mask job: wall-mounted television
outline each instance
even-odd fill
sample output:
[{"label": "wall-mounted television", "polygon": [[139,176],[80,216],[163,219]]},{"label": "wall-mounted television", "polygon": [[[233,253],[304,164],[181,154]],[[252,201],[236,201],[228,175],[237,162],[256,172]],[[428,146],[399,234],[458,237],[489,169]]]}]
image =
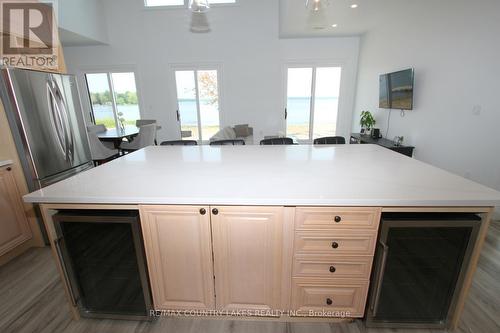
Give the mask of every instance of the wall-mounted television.
[{"label": "wall-mounted television", "polygon": [[408,69],[381,75],[380,74],[379,83],[379,108],[390,109],[409,110],[413,110],[413,97],[414,75],[414,69]]}]

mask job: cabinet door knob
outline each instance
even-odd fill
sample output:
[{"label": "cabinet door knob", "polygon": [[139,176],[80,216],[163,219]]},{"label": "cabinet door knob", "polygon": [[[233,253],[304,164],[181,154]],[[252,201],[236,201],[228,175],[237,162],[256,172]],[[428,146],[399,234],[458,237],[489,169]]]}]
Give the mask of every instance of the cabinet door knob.
[{"label": "cabinet door knob", "polygon": [[206,209],[205,208],[201,208],[199,212],[200,212],[201,215],[205,215],[206,213]]},{"label": "cabinet door knob", "polygon": [[332,248],[334,248],[335,249],[339,247],[339,244],[336,242],[332,242],[332,246],[331,244]]},{"label": "cabinet door knob", "polygon": [[212,214],[214,215],[218,215],[218,209],[217,208],[213,208],[212,210]]},{"label": "cabinet door knob", "polygon": [[333,300],[331,298],[327,298],[326,300],[326,304],[328,305],[332,305],[333,304]]},{"label": "cabinet door knob", "polygon": [[330,272],[333,273],[337,270],[336,269],[334,266],[330,266],[329,269]]},{"label": "cabinet door knob", "polygon": [[334,219],[335,222],[337,223],[341,222],[341,217],[339,216],[335,216]]},{"label": "cabinet door knob", "polygon": [[11,167],[7,167],[6,169],[7,171],[11,171],[13,169]]}]

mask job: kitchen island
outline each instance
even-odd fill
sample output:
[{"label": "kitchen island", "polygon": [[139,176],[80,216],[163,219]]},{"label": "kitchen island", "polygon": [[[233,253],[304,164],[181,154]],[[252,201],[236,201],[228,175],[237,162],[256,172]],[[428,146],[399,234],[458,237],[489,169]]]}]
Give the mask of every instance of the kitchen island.
[{"label": "kitchen island", "polygon": [[338,318],[360,318],[366,315],[368,292],[373,289],[370,281],[381,216],[390,213],[471,213],[481,217],[479,230],[474,236],[469,260],[465,262],[458,289],[445,324],[450,328],[457,325],[476,265],[494,206],[500,205],[500,193],[461,177],[374,145],[299,146],[235,146],[149,147],[25,196],[26,202],[39,203],[73,312],[78,317],[79,311],[56,245],[58,236],[53,217],[57,212],[69,210],[139,211],[141,227],[153,302],[155,310],[222,311],[230,315],[235,311],[242,311],[246,314],[265,317],[281,316],[287,320],[320,320]]}]

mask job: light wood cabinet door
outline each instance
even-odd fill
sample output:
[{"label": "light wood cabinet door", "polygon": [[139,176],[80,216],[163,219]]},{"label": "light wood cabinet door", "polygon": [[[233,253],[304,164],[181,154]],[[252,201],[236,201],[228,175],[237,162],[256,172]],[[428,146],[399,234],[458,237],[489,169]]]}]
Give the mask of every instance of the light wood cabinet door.
[{"label": "light wood cabinet door", "polygon": [[173,310],[186,309],[215,309],[214,282],[211,241],[210,214],[208,206],[141,206],[140,208],[144,239],[155,309]]},{"label": "light wood cabinet door", "polygon": [[283,207],[211,207],[214,257],[216,296],[216,308],[223,310],[273,310],[281,308],[281,286],[283,266]]},{"label": "light wood cabinet door", "polygon": [[4,167],[0,169],[0,255],[2,255],[28,240],[32,238],[32,233],[25,214],[20,192],[19,191],[13,175],[12,167]]}]

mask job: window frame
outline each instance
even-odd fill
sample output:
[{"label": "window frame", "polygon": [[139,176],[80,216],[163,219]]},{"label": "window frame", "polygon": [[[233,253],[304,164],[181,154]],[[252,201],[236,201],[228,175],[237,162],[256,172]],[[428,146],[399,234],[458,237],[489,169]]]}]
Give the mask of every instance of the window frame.
[{"label": "window frame", "polygon": [[[189,4],[189,0],[184,0],[184,4],[182,5],[170,5],[148,6],[147,4],[147,0],[143,0],[143,9],[148,10],[167,10],[184,9],[188,9]],[[211,9],[212,8],[219,7],[226,7],[237,6],[240,4],[240,0],[235,0],[235,2],[233,3],[222,3],[210,4]]]},{"label": "window frame", "polygon": [[182,120],[178,120],[177,115],[180,111],[177,87],[176,72],[179,71],[193,71],[195,76],[195,93],[197,108],[197,120],[199,137],[196,141],[200,144],[205,144],[209,143],[209,138],[203,138],[202,131],[202,127],[200,113],[199,92],[197,76],[197,71],[212,70],[217,71],[217,90],[218,94],[219,130],[222,128],[223,120],[223,94],[222,83],[223,71],[222,64],[218,63],[191,64],[187,63],[183,63],[181,64],[170,64],[171,77],[172,94],[172,98],[174,109],[174,119],[178,124],[179,136],[182,140]]},{"label": "window frame", "polygon": [[139,87],[139,79],[138,74],[135,68],[121,67],[108,67],[104,68],[84,69],[80,70],[87,93],[87,98],[89,102],[89,113],[91,122],[95,125],[95,120],[94,111],[92,103],[91,94],[88,83],[87,78],[87,74],[107,74],[108,84],[110,89],[110,93],[112,97],[112,101],[113,114],[115,121],[115,128],[118,129],[119,128],[118,119],[118,108],[117,108],[115,92],[113,83],[112,78],[112,73],[134,73],[134,78],[135,84],[138,103],[139,112],[140,120],[143,116],[142,111],[143,105]]},{"label": "window frame", "polygon": [[314,123],[315,103],[316,81],[316,74],[317,68],[324,68],[335,67],[340,68],[341,76],[339,87],[338,102],[337,115],[337,119],[335,131],[337,136],[339,126],[339,122],[343,97],[343,90],[344,72],[346,64],[342,62],[332,62],[316,61],[296,62],[291,61],[284,64],[283,69],[283,78],[284,76],[283,85],[283,106],[282,110],[284,110],[284,127],[283,131],[286,137],[288,135],[287,130],[287,117],[286,117],[288,105],[288,69],[293,68],[311,68],[312,72],[311,93],[309,121],[309,134],[308,139],[297,139],[297,142],[303,144],[311,144],[314,139]]}]

